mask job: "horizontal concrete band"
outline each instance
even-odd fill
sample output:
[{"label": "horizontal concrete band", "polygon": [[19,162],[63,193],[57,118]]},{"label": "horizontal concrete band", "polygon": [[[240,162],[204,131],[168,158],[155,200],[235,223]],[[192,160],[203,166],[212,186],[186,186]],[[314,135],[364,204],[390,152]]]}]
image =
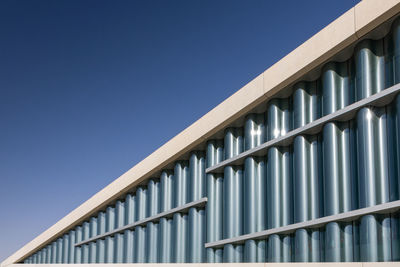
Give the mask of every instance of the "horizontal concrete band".
[{"label": "horizontal concrete band", "polygon": [[183,131],[92,197],[1,263],[1,266],[6,266],[20,261],[37,251],[98,212],[140,183],[160,172],[161,170],[198,146],[251,110],[288,86],[301,79],[311,71],[325,63],[344,49],[355,43],[371,31],[400,12],[400,0],[363,0],[268,69]]},{"label": "horizontal concrete band", "polygon": [[299,229],[305,229],[318,228],[323,226],[331,222],[348,222],[353,221],[363,216],[371,214],[386,214],[394,212],[400,209],[400,200],[369,207],[355,210],[347,212],[320,218],[303,222],[288,225],[281,227],[276,228],[253,233],[239,236],[233,238],[225,239],[213,242],[206,243],[205,246],[207,248],[215,248],[222,247],[227,244],[239,244],[243,243],[247,240],[254,239],[264,239],[269,236],[275,234],[289,234],[294,232]]},{"label": "horizontal concrete band", "polygon": [[[180,263],[176,264],[172,263],[161,263],[155,264],[150,263],[142,264],[139,263],[133,264],[73,264],[73,266],[80,267],[107,267],[111,266],[116,267],[183,267],[193,267],[197,266],[206,267],[240,267],[244,266],[249,267],[302,267],[306,266],[315,267],[378,267],[396,267],[400,266],[400,262],[338,262],[336,263],[192,263],[188,264],[184,263]],[[54,264],[29,264],[29,266],[36,267],[43,267],[54,266]],[[64,267],[71,266],[71,264],[56,264],[57,267]],[[18,267],[26,267],[26,265],[20,264],[13,264],[9,266]]]},{"label": "horizontal concrete band", "polygon": [[367,98],[363,99],[335,112],[320,118],[304,126],[291,131],[285,135],[266,142],[252,149],[246,151],[236,156],[221,162],[220,163],[206,169],[206,173],[223,173],[225,167],[227,166],[242,165],[245,159],[250,156],[262,156],[266,155],[269,148],[276,146],[287,146],[291,144],[296,136],[303,135],[312,135],[321,131],[323,126],[328,122],[341,121],[348,121],[356,116],[357,111],[368,106],[383,106],[389,104],[400,91],[400,83],[393,86]]},{"label": "horizontal concrete band", "polygon": [[75,246],[79,246],[95,241],[99,239],[103,239],[108,236],[112,236],[119,233],[123,233],[125,230],[129,230],[134,228],[138,226],[143,226],[150,222],[158,222],[162,218],[171,218],[176,213],[186,213],[191,208],[201,208],[205,206],[208,199],[205,197],[200,199],[172,209],[155,215],[138,221],[105,233],[91,238],[75,244]]}]

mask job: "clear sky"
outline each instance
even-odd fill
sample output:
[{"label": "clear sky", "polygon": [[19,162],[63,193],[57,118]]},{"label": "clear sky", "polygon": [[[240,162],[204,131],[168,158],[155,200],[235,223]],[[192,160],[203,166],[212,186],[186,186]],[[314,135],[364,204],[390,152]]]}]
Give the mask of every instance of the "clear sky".
[{"label": "clear sky", "polygon": [[73,1],[2,0],[0,4],[0,213],[0,262],[31,240],[181,131],[358,2],[354,0],[323,1],[319,0],[239,1],[178,0],[142,1]]}]

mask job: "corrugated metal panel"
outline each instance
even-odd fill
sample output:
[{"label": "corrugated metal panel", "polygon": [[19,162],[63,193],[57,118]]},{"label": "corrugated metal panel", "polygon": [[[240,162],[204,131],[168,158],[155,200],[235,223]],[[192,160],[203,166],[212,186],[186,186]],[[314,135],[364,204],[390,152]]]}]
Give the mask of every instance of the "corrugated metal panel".
[{"label": "corrugated metal panel", "polygon": [[[287,98],[273,99],[265,104],[264,113],[252,113],[245,116],[243,127],[230,127],[225,130],[224,140],[207,140],[206,151],[192,151],[189,155],[189,161],[183,159],[175,162],[174,171],[163,169],[160,178],[149,179],[146,185],[141,185],[102,212],[27,258],[24,263],[74,263],[166,262],[283,262],[396,261],[400,260],[400,213],[386,214],[368,214],[354,221],[338,222],[332,221],[318,228],[305,228],[304,223],[292,233],[274,233],[266,239],[248,240],[240,244],[226,242],[223,248],[209,247],[206,252],[203,244],[285,226],[393,201],[400,199],[400,95],[389,105],[370,106],[362,107],[353,117],[340,121],[330,121],[310,134],[300,134],[278,146],[272,146],[257,155],[242,153],[258,147],[267,141],[285,137],[287,133],[344,108],[355,102],[368,97],[400,82],[400,18],[394,22],[391,32],[381,40],[364,40],[355,46],[353,56],[344,62],[329,62],[322,68],[320,77],[313,81],[302,81],[289,88],[293,93]],[[103,237],[75,246],[79,242],[200,199],[206,196],[208,200],[205,211],[203,206],[190,208],[139,226]],[[223,173],[206,173],[205,169],[218,164],[224,167]],[[224,160],[231,159],[241,154],[244,161],[224,164]]]},{"label": "corrugated metal panel", "polygon": [[[226,166],[224,172],[223,206],[223,226],[224,238],[228,238],[241,235],[243,234],[243,168],[240,166]],[[225,131],[224,148],[224,158],[227,159],[231,158],[243,152],[243,128],[229,128]],[[239,262],[243,261],[243,245],[237,245],[229,244],[224,247],[223,258],[224,256],[224,262]]]},{"label": "corrugated metal panel", "polygon": [[[222,201],[223,191],[223,175],[219,174],[207,174],[207,195],[208,199],[207,210],[207,242],[211,242],[219,240],[223,238],[222,208],[223,200]],[[207,150],[206,159],[207,167],[210,167],[221,162],[223,159],[223,140],[212,140],[207,142]],[[223,249],[218,249],[208,248],[207,251],[207,262],[213,263],[214,262],[222,262]]]}]

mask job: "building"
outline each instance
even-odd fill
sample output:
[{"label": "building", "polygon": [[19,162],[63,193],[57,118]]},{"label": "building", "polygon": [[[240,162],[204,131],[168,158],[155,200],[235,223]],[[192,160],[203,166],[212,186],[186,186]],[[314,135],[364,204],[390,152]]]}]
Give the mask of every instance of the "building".
[{"label": "building", "polygon": [[7,259],[0,266],[7,266],[18,263],[147,263],[292,262],[353,262],[400,261],[400,95],[400,0],[364,0],[351,9],[160,148]]}]

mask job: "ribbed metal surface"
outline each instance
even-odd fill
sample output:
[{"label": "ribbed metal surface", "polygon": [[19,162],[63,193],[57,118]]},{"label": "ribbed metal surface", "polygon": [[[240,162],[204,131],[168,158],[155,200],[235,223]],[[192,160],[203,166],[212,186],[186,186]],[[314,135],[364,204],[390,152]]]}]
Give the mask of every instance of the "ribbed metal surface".
[{"label": "ribbed metal surface", "polygon": [[[146,237],[147,241],[146,246],[147,244],[146,253],[147,253],[146,258],[146,262],[151,263],[156,263],[158,260],[158,239],[159,223],[149,222],[146,227]],[[160,211],[160,198],[159,200],[160,192],[160,182],[156,179],[150,179],[147,186],[148,190],[147,206],[147,210],[146,217],[149,217],[158,214]]]},{"label": "ribbed metal surface", "polygon": [[[173,226],[172,230],[173,244],[172,242],[173,250],[173,262],[180,263],[187,262],[188,258],[188,214],[176,213],[173,217]],[[177,207],[183,205],[188,202],[189,198],[189,189],[188,185],[189,181],[189,165],[187,161],[179,161],[175,164],[173,180],[174,178],[174,207]]]},{"label": "ribbed metal surface", "polygon": [[[267,212],[267,225],[268,229],[274,228],[287,225],[293,223],[293,211],[292,164],[292,155],[290,147],[272,147],[268,150],[267,161]],[[288,99],[274,99],[268,103],[267,110],[267,141],[284,135],[291,130],[290,105]],[[267,251],[266,251],[268,262],[288,262],[292,261],[293,239],[291,235],[273,235],[268,238]]]},{"label": "ribbed metal surface", "polygon": [[[224,238],[228,238],[241,235],[243,234],[243,167],[239,166],[226,166],[224,172],[223,204],[223,232]],[[227,159],[234,157],[243,151],[243,128],[228,128],[225,133],[224,146],[224,158]],[[237,245],[229,244],[224,247],[223,258],[224,256],[224,262],[239,262],[243,261],[243,245]]]},{"label": "ribbed metal surface", "polygon": [[[158,262],[164,263],[168,263],[172,262],[172,219],[166,218],[161,218],[160,223],[159,239],[159,244],[158,249],[159,255]],[[163,171],[160,178],[160,196],[161,194],[160,203],[160,212],[163,212],[172,209],[174,205],[173,202],[173,197],[175,193],[173,186],[173,175],[171,171]]]},{"label": "ribbed metal surface", "polygon": [[[266,206],[266,168],[265,159],[262,157],[249,157],[245,159],[244,170],[244,180],[243,184],[244,194],[243,200],[244,202],[244,214],[243,212],[244,220],[244,233],[246,234],[260,231],[266,229],[266,215],[267,211]],[[248,150],[260,145],[265,141],[265,121],[264,114],[249,114],[246,118],[244,130],[244,149]],[[249,240],[245,243],[244,252],[244,262],[265,262],[266,243],[265,240]]]},{"label": "ribbed metal surface", "polygon": [[[265,112],[247,114],[242,125],[225,128],[224,140],[207,140],[204,151],[192,151],[183,159],[176,161],[173,170],[161,170],[161,177],[151,178],[95,215],[24,260],[25,263],[91,263],[220,262],[309,262],[400,261],[400,214],[389,209],[379,214],[375,212],[364,212],[355,217],[351,214],[361,209],[400,200],[400,95],[391,102],[380,103],[381,96],[373,102],[358,102],[400,82],[400,20],[396,19],[386,37],[379,40],[363,40],[355,46],[352,57],[342,62],[330,62],[324,65],[318,79],[298,82],[290,88],[292,94],[286,98],[276,98],[262,104]],[[339,117],[328,116],[358,104],[358,108]],[[319,119],[320,124],[309,130],[295,131]],[[178,210],[171,209],[205,198],[202,205],[190,205]],[[172,210],[169,214],[147,220],[143,224],[139,221]],[[213,167],[220,170],[206,173],[205,168]],[[351,220],[336,219],[347,214]],[[107,233],[122,226],[122,231]],[[290,138],[274,143],[285,136]],[[277,231],[291,226],[291,230]],[[218,244],[205,246],[205,242]]]},{"label": "ribbed metal surface", "polygon": [[[207,194],[208,198],[207,211],[207,242],[211,242],[219,240],[223,238],[222,208],[223,206],[223,176],[219,174],[207,174]],[[219,163],[223,160],[223,140],[212,140],[207,142],[207,151],[206,160],[207,158],[206,166],[209,167],[213,166]],[[213,263],[214,262],[220,263],[223,259],[222,260],[223,251],[222,249],[218,249],[209,248],[207,251],[207,262]]]}]

